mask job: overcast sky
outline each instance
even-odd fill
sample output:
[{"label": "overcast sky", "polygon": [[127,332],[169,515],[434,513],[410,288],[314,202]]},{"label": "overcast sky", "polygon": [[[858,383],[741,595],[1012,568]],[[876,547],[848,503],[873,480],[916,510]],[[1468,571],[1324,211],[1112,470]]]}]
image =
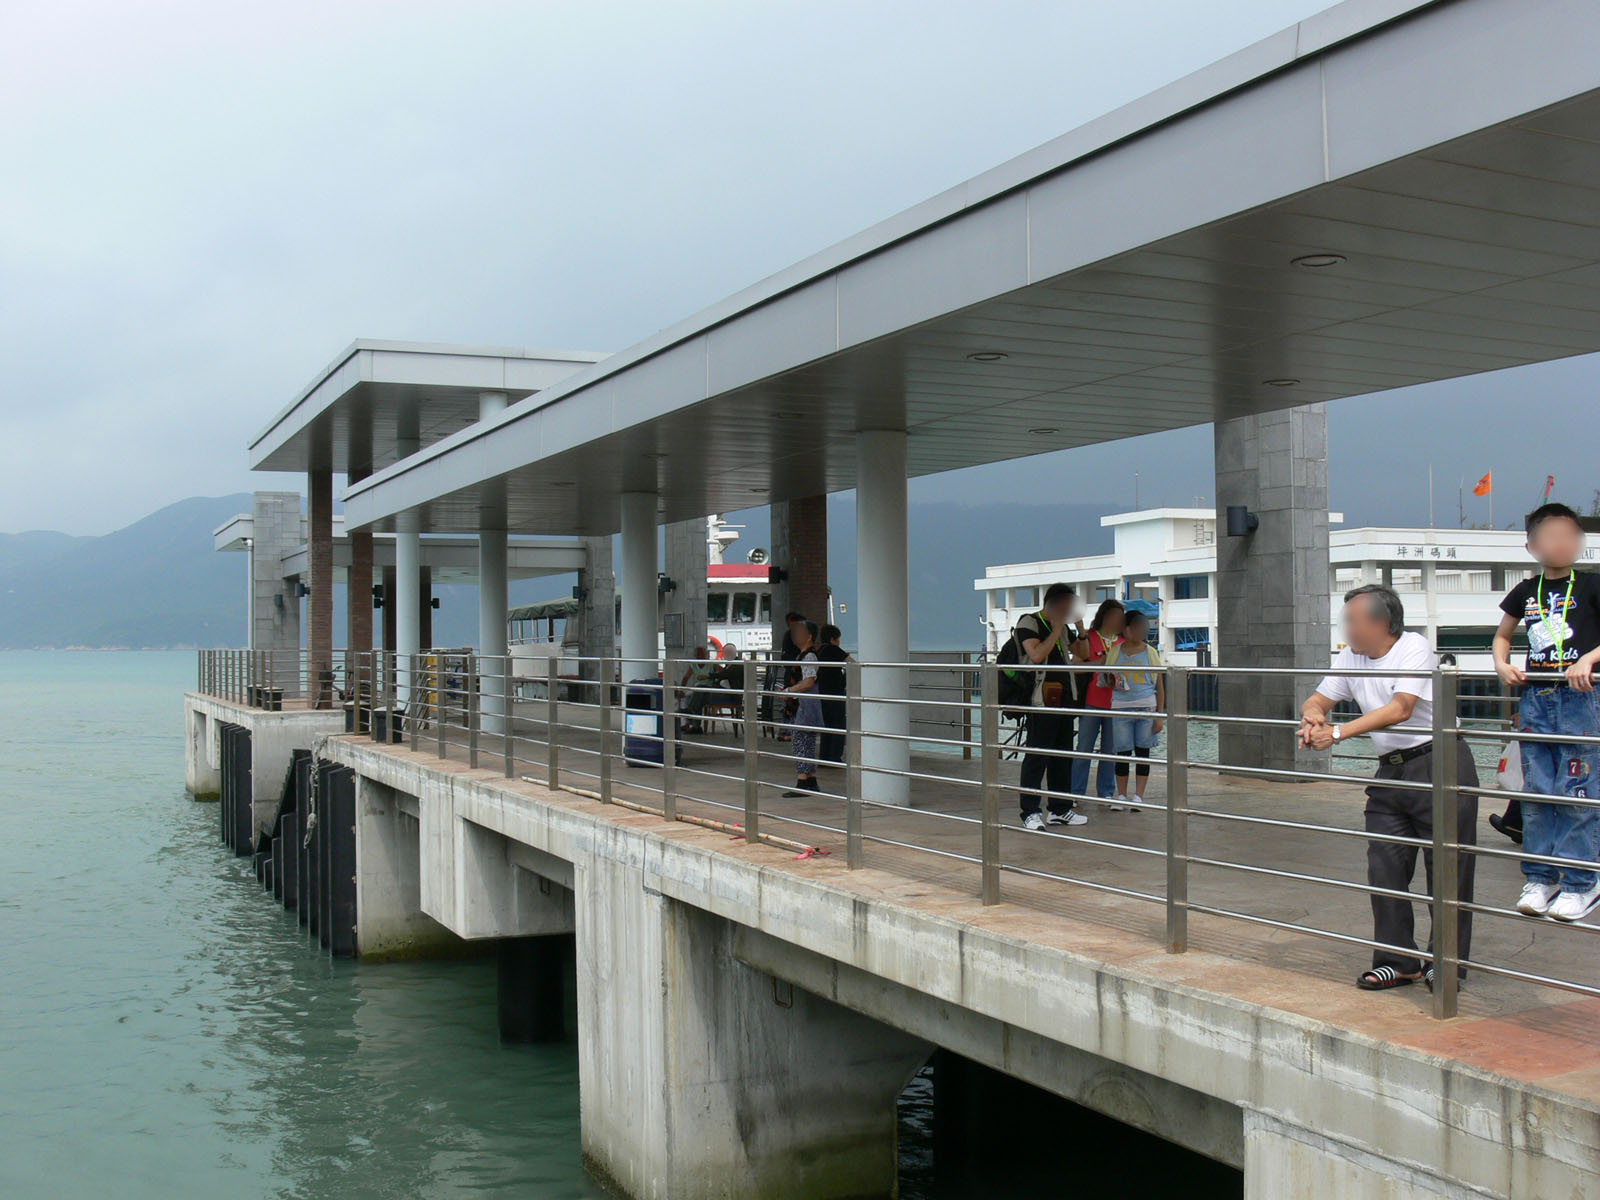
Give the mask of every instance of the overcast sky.
[{"label": "overcast sky", "polygon": [[[175,499],[284,483],[245,471],[247,440],[355,336],[603,350],[620,348],[834,241],[1326,6],[1321,0],[1091,0],[748,3],[358,3],[33,0],[10,8],[0,42],[0,528],[105,533]],[[1426,518],[1426,462],[1435,462],[1441,522],[1453,524],[1458,478],[1494,468],[1508,517],[1554,471],[1570,499],[1587,501],[1596,481],[1591,447],[1567,432],[1591,407],[1597,365],[1588,359],[1431,388],[1404,404],[1356,400],[1334,407],[1333,502],[1370,520]],[[1210,433],[1192,430],[1063,457],[1075,500],[1135,494],[1130,462],[1145,462],[1139,499],[1185,503],[1210,492]],[[916,495],[1050,499],[1064,476],[1061,461],[948,475],[917,484]]]}]

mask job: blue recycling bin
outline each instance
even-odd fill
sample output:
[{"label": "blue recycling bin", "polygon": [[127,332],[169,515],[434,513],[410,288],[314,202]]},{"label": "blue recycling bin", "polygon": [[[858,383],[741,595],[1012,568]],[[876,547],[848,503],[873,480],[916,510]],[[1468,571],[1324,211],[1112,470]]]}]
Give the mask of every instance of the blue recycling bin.
[{"label": "blue recycling bin", "polygon": [[[663,731],[662,702],[663,684],[661,678],[641,678],[629,682],[624,695],[624,760],[630,766],[661,766],[663,759]],[[676,762],[681,762],[681,745],[675,756]]]}]

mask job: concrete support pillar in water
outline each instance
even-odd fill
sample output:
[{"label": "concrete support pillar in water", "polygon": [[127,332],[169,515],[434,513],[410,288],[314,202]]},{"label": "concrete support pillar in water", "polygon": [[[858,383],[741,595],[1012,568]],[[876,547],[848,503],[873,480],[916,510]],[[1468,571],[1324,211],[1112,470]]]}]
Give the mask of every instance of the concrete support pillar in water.
[{"label": "concrete support pillar in water", "polygon": [[[858,432],[857,548],[858,568],[857,623],[860,647],[857,656],[862,663],[906,664],[909,660],[907,433],[902,429],[871,429]],[[910,709],[905,705],[862,701],[862,788],[864,797],[875,802],[904,805],[910,802],[909,778],[887,773],[909,771],[910,746],[904,739],[910,732]],[[864,667],[861,673],[863,696],[905,699],[909,695],[909,671],[903,666]],[[892,736],[885,738],[869,736],[875,732]]]},{"label": "concrete support pillar in water", "polygon": [[308,685],[314,708],[331,707],[333,699],[333,578],[332,517],[332,474],[330,469],[319,468],[308,471],[308,518],[309,614],[307,636],[308,664]]},{"label": "concrete support pillar in water", "polygon": [[659,619],[658,595],[657,500],[654,492],[628,492],[621,495],[621,509],[622,679],[654,677],[658,652],[657,638]]},{"label": "concrete support pillar in water", "polygon": [[594,856],[578,868],[578,984],[581,1127],[585,1165],[626,1195],[671,1200],[720,1196],[833,1198],[894,1195],[897,1181],[896,1099],[931,1050],[930,1045],[747,966],[732,955],[734,929],[727,921],[662,895],[637,868]]},{"label": "concrete support pillar in water", "polygon": [[[1217,664],[1229,667],[1324,667],[1330,662],[1327,425],[1326,407],[1318,404],[1218,422],[1214,430],[1217,527]],[[1327,770],[1327,754],[1298,750],[1292,731],[1227,725],[1219,729],[1220,762],[1231,765],[1285,769]],[[1220,676],[1220,704],[1225,714],[1291,719],[1316,682],[1316,676],[1225,676]],[[1237,505],[1258,516],[1258,528],[1238,536],[1228,536],[1227,509]]]},{"label": "concrete support pillar in water", "polygon": [[568,1035],[567,1006],[567,980],[574,968],[574,937],[570,934],[551,934],[542,936],[503,938],[497,942],[497,987],[499,1030],[502,1041],[522,1043],[560,1042]]}]

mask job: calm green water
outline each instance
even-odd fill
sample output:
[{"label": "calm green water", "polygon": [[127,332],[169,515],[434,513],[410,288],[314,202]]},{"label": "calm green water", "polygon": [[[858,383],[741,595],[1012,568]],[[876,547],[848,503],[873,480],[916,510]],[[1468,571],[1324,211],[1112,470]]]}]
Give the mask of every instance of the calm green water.
[{"label": "calm green water", "polygon": [[252,874],[216,844],[216,806],[192,802],[184,792],[181,694],[194,678],[191,653],[0,653],[0,1132],[0,1197],[118,1197],[595,1197],[605,1194],[585,1178],[579,1164],[576,1047],[500,1047],[496,1034],[494,965],[482,962],[374,966],[334,963],[302,937],[299,923],[261,894]]}]

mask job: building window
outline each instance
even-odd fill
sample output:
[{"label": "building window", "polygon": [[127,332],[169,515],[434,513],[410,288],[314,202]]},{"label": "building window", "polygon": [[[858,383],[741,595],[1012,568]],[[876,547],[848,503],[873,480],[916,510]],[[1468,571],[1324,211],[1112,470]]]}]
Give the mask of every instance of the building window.
[{"label": "building window", "polygon": [[1188,628],[1175,628],[1170,631],[1172,645],[1172,649],[1179,651],[1194,651],[1210,645],[1210,630],[1204,627],[1192,627]]},{"label": "building window", "polygon": [[1199,599],[1207,598],[1209,594],[1209,576],[1202,574],[1177,576],[1174,580],[1174,599],[1180,600]]},{"label": "building window", "polygon": [[737,624],[751,624],[755,623],[757,608],[756,593],[750,592],[739,592],[734,594],[733,601],[733,622]]},{"label": "building window", "polygon": [[1119,598],[1116,586],[1100,586],[1095,589],[1095,601],[1101,601]]},{"label": "building window", "polygon": [[1030,607],[1038,604],[1038,588],[1015,588],[1013,592],[1013,604],[1018,607]]},{"label": "building window", "polygon": [[760,598],[760,614],[759,623],[768,626],[772,625],[772,603],[770,593],[761,593]]},{"label": "building window", "polygon": [[707,618],[709,623],[722,624],[727,622],[729,610],[729,595],[724,592],[710,592],[707,596]]}]

